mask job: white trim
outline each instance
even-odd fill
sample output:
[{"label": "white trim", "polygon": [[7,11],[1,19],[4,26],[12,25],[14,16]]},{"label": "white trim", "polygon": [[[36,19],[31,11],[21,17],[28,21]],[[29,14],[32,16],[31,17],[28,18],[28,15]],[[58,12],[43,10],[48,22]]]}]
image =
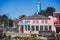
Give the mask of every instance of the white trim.
[{"label": "white trim", "polygon": [[55,13],[60,13],[60,12],[52,12]]}]

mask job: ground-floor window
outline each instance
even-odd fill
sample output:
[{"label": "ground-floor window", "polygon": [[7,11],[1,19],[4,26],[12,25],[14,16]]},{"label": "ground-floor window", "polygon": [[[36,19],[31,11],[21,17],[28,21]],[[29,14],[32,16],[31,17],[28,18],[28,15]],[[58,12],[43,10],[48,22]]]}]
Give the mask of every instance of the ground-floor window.
[{"label": "ground-floor window", "polygon": [[25,29],[27,32],[27,25],[25,25]]},{"label": "ground-floor window", "polygon": [[26,31],[30,31],[31,28],[31,31],[35,31],[36,28],[36,31],[39,31],[39,29],[42,30],[51,30],[51,25],[47,26],[49,25],[41,25],[40,27],[38,26],[31,26],[31,27],[30,29],[30,25],[25,25],[25,29]]},{"label": "ground-floor window", "polygon": [[43,30],[43,26],[40,26],[40,30]]},{"label": "ground-floor window", "polygon": [[40,28],[40,30],[51,30],[51,26],[45,25],[41,25]]},{"label": "ground-floor window", "polygon": [[23,25],[21,25],[21,31],[23,34]]},{"label": "ground-floor window", "polygon": [[28,31],[30,30],[30,25],[25,25],[25,30]]},{"label": "ground-floor window", "polygon": [[35,30],[35,26],[32,26],[31,29],[31,31],[34,31]]},{"label": "ground-floor window", "polygon": [[36,31],[39,31],[39,26],[36,26]]},{"label": "ground-floor window", "polygon": [[49,25],[49,30],[51,30],[51,25]]},{"label": "ground-floor window", "polygon": [[28,25],[28,31],[30,31],[30,25]]},{"label": "ground-floor window", "polygon": [[48,26],[45,26],[45,30],[48,30]]}]

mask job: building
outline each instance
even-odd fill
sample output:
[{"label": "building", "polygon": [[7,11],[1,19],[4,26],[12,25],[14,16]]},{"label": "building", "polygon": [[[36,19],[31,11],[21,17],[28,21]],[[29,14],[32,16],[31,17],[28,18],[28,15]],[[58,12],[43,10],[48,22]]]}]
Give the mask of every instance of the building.
[{"label": "building", "polygon": [[53,18],[54,20],[53,16],[50,16],[46,17],[38,14],[41,12],[41,4],[42,3],[38,2],[38,7],[37,14],[32,16],[25,17],[19,20],[19,24],[18,22],[19,28],[19,33],[32,34],[44,34],[48,35],[52,32],[56,32],[56,29],[54,25],[54,21]]},{"label": "building", "polygon": [[53,12],[54,22],[54,24],[56,28],[56,32],[59,33],[60,31],[60,12]]},{"label": "building", "polygon": [[26,33],[30,34],[28,33],[35,34],[39,34],[40,31],[52,31],[56,32],[56,30],[54,26],[54,24],[53,17],[51,16],[47,17],[40,15],[36,15],[34,16],[24,17],[21,21],[20,19],[18,26],[19,24],[19,33],[24,33],[28,34]]}]

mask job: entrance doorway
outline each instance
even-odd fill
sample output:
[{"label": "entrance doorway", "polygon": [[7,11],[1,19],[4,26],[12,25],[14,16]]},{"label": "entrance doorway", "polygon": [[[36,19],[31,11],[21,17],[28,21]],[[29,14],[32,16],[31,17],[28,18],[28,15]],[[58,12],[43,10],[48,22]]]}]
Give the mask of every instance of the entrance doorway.
[{"label": "entrance doorway", "polygon": [[23,26],[21,26],[21,33],[23,33]]},{"label": "entrance doorway", "polygon": [[56,27],[56,32],[59,33],[60,31],[60,27]]}]

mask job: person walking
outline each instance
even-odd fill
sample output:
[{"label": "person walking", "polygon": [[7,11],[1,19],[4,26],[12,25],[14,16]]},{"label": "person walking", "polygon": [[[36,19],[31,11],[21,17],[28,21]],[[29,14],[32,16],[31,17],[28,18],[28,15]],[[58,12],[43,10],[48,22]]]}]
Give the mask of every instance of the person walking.
[{"label": "person walking", "polygon": [[0,40],[2,40],[3,39],[2,34],[1,32],[0,34]]}]

